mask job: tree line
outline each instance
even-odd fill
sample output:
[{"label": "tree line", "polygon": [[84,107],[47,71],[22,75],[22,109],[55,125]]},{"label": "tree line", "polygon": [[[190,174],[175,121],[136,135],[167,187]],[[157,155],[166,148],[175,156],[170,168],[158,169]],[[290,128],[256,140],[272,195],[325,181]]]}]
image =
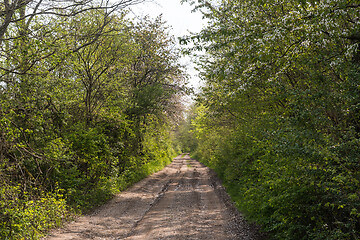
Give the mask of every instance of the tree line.
[{"label": "tree line", "polygon": [[186,54],[198,54],[200,49],[203,53],[197,59],[202,78],[205,83],[195,103],[189,111],[187,119],[178,130],[178,137],[185,151],[194,151],[195,157],[216,170],[239,208],[249,219],[261,225],[271,239],[348,240],[360,238],[360,173],[359,169],[360,147],[360,6],[358,1],[348,0],[329,0],[325,1],[293,0],[289,1],[275,0],[265,1],[261,0],[203,1],[191,1],[204,15],[209,24],[201,32],[183,38],[182,43],[187,47]]},{"label": "tree line", "polygon": [[175,152],[172,142],[172,129],[181,117],[182,104],[180,99],[189,90],[186,86],[187,77],[179,61],[180,54],[166,24],[161,18],[151,19],[147,17],[135,20],[131,19],[125,8],[141,1],[135,0],[121,0],[114,4],[89,0],[73,1],[53,0],[4,0],[0,5],[0,198],[0,239],[37,239],[44,235],[48,229],[59,225],[75,212],[85,211],[105,201],[115,193],[169,163]]}]

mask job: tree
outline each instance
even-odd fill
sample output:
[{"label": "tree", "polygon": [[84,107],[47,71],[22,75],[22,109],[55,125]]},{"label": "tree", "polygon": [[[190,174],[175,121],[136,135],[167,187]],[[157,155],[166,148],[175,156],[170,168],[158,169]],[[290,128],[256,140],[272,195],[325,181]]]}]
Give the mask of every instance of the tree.
[{"label": "tree", "polygon": [[141,152],[141,144],[143,137],[141,133],[142,129],[154,118],[165,122],[177,113],[179,109],[180,96],[184,95],[187,91],[185,74],[183,72],[182,66],[178,63],[180,56],[179,51],[176,50],[174,39],[170,37],[164,22],[159,17],[152,21],[146,18],[135,25],[132,35],[134,41],[137,45],[138,50],[134,60],[131,64],[130,74],[127,83],[130,90],[130,104],[126,110],[126,114],[133,123],[136,137],[132,146],[137,150]]},{"label": "tree", "polygon": [[[56,55],[56,62],[45,71],[51,71],[70,54],[78,51],[84,47],[95,42],[100,35],[102,35],[104,29],[110,21],[110,16],[119,10],[124,8],[130,5],[142,2],[142,0],[122,0],[112,4],[108,2],[99,2],[91,0],[73,1],[53,0],[38,0],[10,1],[6,0],[1,4],[0,13],[1,20],[0,31],[0,45],[2,48],[2,58],[7,59],[11,58],[18,61],[16,54],[12,56],[13,48],[16,48],[17,42],[23,45],[24,37],[32,40],[31,45],[36,47],[32,49],[27,49],[26,59],[20,59],[27,64],[27,68],[22,64],[13,61],[11,65],[2,65],[1,69],[5,75],[10,74],[27,74],[33,66],[38,64],[46,58]],[[59,27],[65,30],[65,28],[71,21],[75,21],[82,13],[101,9],[103,13],[101,18],[97,18],[99,24],[89,32],[80,36],[69,28],[65,31],[59,31]],[[77,43],[71,45],[69,39],[75,35],[82,39],[81,44]],[[68,48],[66,52],[59,53],[60,47],[62,44],[66,44]],[[46,41],[52,32],[57,32],[56,37]],[[18,26],[20,22],[21,28],[19,31],[14,31]],[[0,80],[4,81],[2,77]]]},{"label": "tree", "polygon": [[[329,1],[323,2],[301,1],[198,1],[198,6],[210,24],[197,35],[187,37],[182,40],[184,44],[194,41],[193,50],[204,49],[207,53],[199,59],[202,76],[206,82],[198,101],[206,107],[199,115],[204,117],[195,118],[194,126],[202,125],[196,131],[203,135],[198,144],[199,154],[203,150],[209,164],[218,170],[238,199],[239,206],[252,218],[259,222],[278,239],[357,239],[359,222],[358,206],[354,199],[360,197],[354,191],[358,186],[358,171],[354,163],[358,157],[358,126],[357,101],[359,93],[357,89],[359,69],[358,12],[360,5],[355,1]],[[221,138],[225,127],[229,137]],[[212,138],[216,141],[200,141]],[[205,133],[211,128],[211,133]]]},{"label": "tree", "polygon": [[[147,19],[140,23],[135,23],[127,17],[125,12],[119,12],[105,6],[77,3],[73,5],[61,5],[64,9],[48,7],[46,11],[31,15],[29,8],[32,2],[24,9],[16,10],[1,42],[0,113],[0,180],[4,183],[0,187],[0,238],[13,239],[26,238],[39,239],[48,229],[59,224],[71,209],[85,210],[107,200],[115,193],[169,163],[174,154],[170,138],[171,118],[179,114],[186,79],[183,74],[173,40],[167,32],[162,21]],[[116,6],[123,6],[137,1],[122,1]]]},{"label": "tree", "polygon": [[[130,36],[127,32],[129,27],[125,20],[121,19],[114,19],[104,30],[104,34],[98,38],[96,42],[80,50],[74,54],[74,60],[69,63],[72,64],[75,76],[81,84],[83,89],[84,95],[83,97],[85,117],[87,125],[90,125],[94,118],[96,112],[101,111],[102,107],[107,104],[111,104],[109,97],[116,92],[125,91],[120,88],[124,83],[125,73],[125,69],[129,68],[129,65],[132,60],[132,56],[136,51],[136,47],[130,43]],[[93,23],[94,12],[90,12],[90,15],[87,15],[78,22],[82,25],[77,26],[77,32],[88,31],[87,28],[92,29],[97,28],[98,22]],[[82,39],[75,39],[76,43]],[[102,11],[97,13],[102,15]],[[94,19],[102,19],[100,17]],[[84,24],[89,25],[84,27]]]}]

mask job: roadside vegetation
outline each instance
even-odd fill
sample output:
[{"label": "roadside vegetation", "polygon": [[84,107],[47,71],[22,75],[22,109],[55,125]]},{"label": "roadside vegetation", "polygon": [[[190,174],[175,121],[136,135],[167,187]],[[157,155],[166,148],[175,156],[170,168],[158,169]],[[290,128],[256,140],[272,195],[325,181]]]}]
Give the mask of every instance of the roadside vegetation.
[{"label": "roadside vegetation", "polygon": [[270,239],[309,240],[353,240],[360,239],[360,88],[360,6],[358,1],[346,0],[310,1],[264,1],[260,0],[204,1],[194,1],[196,8],[202,11],[209,24],[201,33],[183,38],[182,43],[189,46],[188,54],[198,54],[201,49],[204,54],[197,58],[201,76],[205,83],[195,103],[189,111],[187,119],[177,133],[183,150],[193,152],[194,157],[216,170],[238,207],[248,218],[259,224],[269,233]]},{"label": "roadside vegetation", "polygon": [[0,6],[0,188],[0,239],[38,239],[49,229],[59,225],[76,213],[86,211],[102,203],[118,192],[169,163],[176,154],[173,145],[172,128],[180,118],[182,109],[181,98],[187,91],[185,74],[178,62],[180,55],[175,45],[175,40],[169,35],[167,27],[161,18],[132,20],[123,9],[129,5],[141,1],[120,1],[114,5],[100,5],[93,1],[32,1],[4,1]]},{"label": "roadside vegetation", "polygon": [[179,61],[181,54],[161,17],[131,20],[125,8],[142,0],[122,0],[109,6],[90,0],[78,1],[56,0],[7,0],[0,4],[0,239],[39,239],[49,229],[60,225],[75,214],[86,211],[104,202],[133,183],[165,166],[180,150],[193,153],[194,157],[215,170],[222,179],[237,206],[247,218],[261,225],[271,239],[286,240],[360,240],[360,36],[360,6],[358,1],[350,0],[309,1],[305,0],[231,0],[216,1],[186,0],[203,13],[209,24],[199,33],[181,38],[185,54],[195,55],[204,85],[184,119],[182,97],[190,92],[186,85],[187,77]]}]

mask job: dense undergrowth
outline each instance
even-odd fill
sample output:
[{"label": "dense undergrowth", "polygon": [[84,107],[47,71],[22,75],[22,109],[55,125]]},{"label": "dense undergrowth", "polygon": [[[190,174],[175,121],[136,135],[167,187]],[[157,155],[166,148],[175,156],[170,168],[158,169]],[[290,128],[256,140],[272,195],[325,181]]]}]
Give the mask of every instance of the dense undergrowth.
[{"label": "dense undergrowth", "polygon": [[351,141],[347,147],[351,147],[345,155],[346,160],[339,160],[339,154],[332,145],[319,145],[319,141],[310,141],[304,138],[300,140],[299,131],[295,136],[291,133],[281,133],[281,136],[255,136],[256,132],[242,131],[238,130],[223,137],[224,131],[218,132],[218,137],[213,137],[200,144],[193,157],[199,160],[216,171],[239,210],[250,220],[262,226],[264,231],[269,233],[270,239],[327,239],[331,240],[346,239],[358,239],[359,231],[360,206],[358,193],[359,185],[357,169],[357,161],[358,143]]},{"label": "dense undergrowth", "polygon": [[360,101],[360,29],[358,0],[298,1],[226,0],[222,1],[198,1],[195,7],[201,9],[209,24],[200,33],[184,38],[183,43],[193,42],[194,46],[189,48],[187,52],[197,54],[199,49],[206,52],[197,59],[204,83],[195,103],[188,115],[188,119],[178,133],[184,150],[193,152],[196,158],[217,171],[239,208],[249,219],[260,224],[273,240],[360,240]]},{"label": "dense undergrowth", "polygon": [[[1,56],[0,65],[0,239],[40,239],[49,229],[60,225],[77,214],[85,212],[99,205],[137,181],[169,164],[176,154],[173,145],[172,128],[181,117],[181,99],[187,90],[182,66],[178,64],[179,55],[174,39],[170,36],[167,27],[160,17],[155,19],[144,19],[133,21],[120,11],[121,4],[114,6],[99,6],[90,0],[67,9],[65,1],[61,14],[50,14],[43,10],[39,17],[37,11],[51,6],[41,1],[34,7],[30,1],[14,12],[3,39],[0,33]],[[23,15],[34,10],[34,15]]]},{"label": "dense undergrowth", "polygon": [[[103,150],[110,147],[108,142],[99,142],[99,133],[93,134],[88,130],[80,152],[74,153],[75,149],[79,151],[72,143],[68,142],[72,149],[68,149],[61,154],[57,153],[57,158],[52,160],[61,163],[50,172],[47,180],[54,181],[53,185],[47,182],[47,189],[42,185],[29,183],[18,180],[16,185],[11,181],[5,181],[1,187],[0,216],[0,239],[37,239],[43,236],[50,228],[59,227],[63,223],[78,214],[89,210],[104,203],[114,195],[147,176],[161,169],[168,164],[175,155],[175,152],[170,144],[163,143],[157,139],[152,138],[147,140],[149,145],[144,146],[146,154],[135,156],[125,160],[126,164],[121,171],[115,166],[111,168],[112,173],[106,173],[105,166],[97,159],[106,158],[115,158],[110,151],[105,155]],[[75,165],[71,160],[79,154],[87,154],[85,159],[88,163],[87,170],[81,172],[81,165]],[[40,171],[50,170],[46,165],[35,170]],[[67,147],[61,144],[57,138],[57,146]],[[11,170],[4,168],[3,174]],[[170,143],[172,139],[163,139]],[[38,178],[42,177],[37,173]]]}]

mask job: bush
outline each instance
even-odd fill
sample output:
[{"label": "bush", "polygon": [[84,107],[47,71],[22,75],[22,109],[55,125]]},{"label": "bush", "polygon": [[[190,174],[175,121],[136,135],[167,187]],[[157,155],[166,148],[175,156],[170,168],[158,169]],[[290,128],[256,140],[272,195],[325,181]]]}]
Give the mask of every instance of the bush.
[{"label": "bush", "polygon": [[60,226],[63,221],[69,219],[70,215],[64,197],[61,193],[62,191],[58,190],[54,193],[48,193],[40,192],[41,197],[34,197],[35,193],[27,192],[23,192],[21,186],[3,186],[0,190],[1,191],[0,202],[0,239],[37,239],[43,236],[51,228]]},{"label": "bush", "polygon": [[[298,129],[289,129],[279,131],[271,136],[265,134],[257,139],[253,136],[261,136],[258,132],[247,136],[242,132],[235,132],[220,144],[217,148],[213,148],[213,153],[201,159],[205,163],[215,169],[223,180],[225,185],[237,206],[249,219],[263,226],[264,230],[271,233],[272,239],[295,239],[314,240],[327,239],[331,240],[350,239],[359,239],[360,216],[359,212],[360,206],[358,190],[360,187],[358,174],[353,160],[358,159],[355,140],[335,147],[326,139],[318,135],[305,133]],[[309,140],[308,136],[317,137],[317,141]],[[339,156],[346,149],[346,156]]]}]

